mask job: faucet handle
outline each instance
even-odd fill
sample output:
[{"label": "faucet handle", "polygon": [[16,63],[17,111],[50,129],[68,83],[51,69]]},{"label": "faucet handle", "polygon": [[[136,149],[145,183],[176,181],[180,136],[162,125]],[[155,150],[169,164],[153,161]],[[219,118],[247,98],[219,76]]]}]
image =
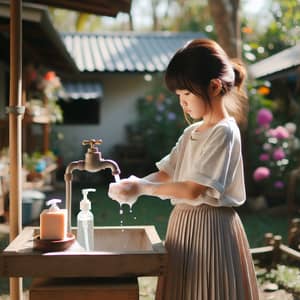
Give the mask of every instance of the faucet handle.
[{"label": "faucet handle", "polygon": [[92,139],[88,140],[84,140],[82,141],[82,145],[89,145],[90,147],[90,149],[94,149],[96,148],[95,145],[99,145],[102,144],[103,141],[100,139]]}]

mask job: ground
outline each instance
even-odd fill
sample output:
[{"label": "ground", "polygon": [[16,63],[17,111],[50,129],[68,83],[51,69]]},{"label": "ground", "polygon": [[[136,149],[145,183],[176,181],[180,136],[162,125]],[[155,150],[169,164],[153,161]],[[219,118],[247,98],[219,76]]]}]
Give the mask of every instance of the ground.
[{"label": "ground", "polygon": [[[139,278],[140,300],[154,300],[155,291],[157,279],[156,277],[142,277],[144,278]],[[291,294],[283,290],[278,289],[280,290],[269,292],[263,291],[264,286],[260,286],[260,300],[299,300],[299,298],[296,298]],[[1,295],[3,296],[0,296],[0,300],[9,300],[9,296],[5,295]],[[24,294],[23,300],[27,300],[29,299],[28,295],[28,291],[27,290]]]}]

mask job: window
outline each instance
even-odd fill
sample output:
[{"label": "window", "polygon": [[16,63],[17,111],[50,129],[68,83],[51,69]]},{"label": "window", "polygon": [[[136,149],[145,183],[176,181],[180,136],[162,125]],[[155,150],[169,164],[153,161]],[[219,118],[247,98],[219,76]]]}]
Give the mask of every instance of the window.
[{"label": "window", "polygon": [[100,124],[100,98],[97,99],[79,99],[67,101],[61,100],[60,99],[59,104],[63,112],[63,124]]}]

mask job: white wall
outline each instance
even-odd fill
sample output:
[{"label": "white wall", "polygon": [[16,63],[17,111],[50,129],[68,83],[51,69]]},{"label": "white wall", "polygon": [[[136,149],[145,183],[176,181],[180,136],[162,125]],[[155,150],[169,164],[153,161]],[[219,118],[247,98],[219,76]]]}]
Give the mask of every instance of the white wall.
[{"label": "white wall", "polygon": [[54,129],[64,133],[64,139],[59,148],[65,164],[75,160],[83,159],[86,148],[81,145],[82,139],[99,138],[103,139],[103,143],[100,147],[103,157],[108,159],[111,152],[115,144],[126,142],[126,135],[124,126],[136,119],[135,103],[138,97],[143,96],[150,86],[150,84],[144,80],[143,74],[125,74],[101,74],[99,80],[103,86],[104,95],[100,106],[101,112],[99,125],[56,125]]}]

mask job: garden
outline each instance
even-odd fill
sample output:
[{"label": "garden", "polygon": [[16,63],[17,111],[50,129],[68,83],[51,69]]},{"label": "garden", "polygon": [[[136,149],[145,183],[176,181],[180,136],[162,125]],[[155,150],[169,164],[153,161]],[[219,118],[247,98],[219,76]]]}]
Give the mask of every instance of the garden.
[{"label": "garden", "polygon": [[[280,113],[280,107],[277,102],[269,98],[272,88],[271,83],[266,81],[254,81],[247,85],[250,105],[248,124],[247,129],[242,131],[244,142],[245,167],[248,199],[246,204],[238,209],[248,237],[251,248],[262,247],[264,243],[264,235],[268,232],[282,236],[282,243],[287,244],[290,221],[292,217],[298,217],[297,212],[290,216],[286,209],[286,199],[289,174],[298,163],[300,144],[298,136],[299,115],[295,114],[293,119],[287,118]],[[168,152],[181,133],[186,124],[176,97],[168,92],[160,83],[163,78],[159,76],[153,80],[152,89],[136,101],[137,120],[126,127],[128,143],[140,148],[144,158],[139,162],[139,168],[127,163],[116,151],[112,157],[119,163],[123,176],[134,174],[141,176],[154,170],[154,162],[158,160]],[[76,224],[76,216],[79,210],[79,202],[81,198],[81,189],[92,182],[97,192],[90,195],[96,226],[122,226],[155,224],[157,230],[162,240],[165,236],[168,219],[172,206],[168,200],[162,201],[156,198],[143,196],[134,206],[132,211],[126,206],[121,208],[124,213],[120,214],[120,207],[118,203],[109,199],[107,195],[108,183],[113,180],[109,172],[104,172],[102,184],[97,186],[90,176],[80,178],[74,183],[72,224]],[[294,264],[290,265],[283,262],[270,270],[257,264],[257,277],[263,287],[266,283],[268,288],[274,290],[282,288],[293,293],[295,298],[300,292],[300,269]],[[36,151],[30,155],[24,154],[23,161],[28,180],[37,182],[41,179],[41,175],[47,166],[57,162],[57,158],[51,150],[44,154]],[[155,278],[141,279],[142,293],[146,294],[154,292]],[[64,189],[49,192],[46,197],[63,197]],[[1,250],[8,244],[8,235],[1,235]],[[8,292],[8,281],[1,279],[1,290]],[[29,278],[25,282],[25,288],[31,283]],[[245,146],[251,144],[250,148]]]},{"label": "garden", "polygon": [[[300,193],[300,185],[294,184],[291,190],[291,173],[299,168],[300,158],[300,118],[299,73],[295,73],[287,75],[282,81],[249,78],[245,88],[249,98],[248,124],[246,128],[241,128],[247,193],[247,203],[236,209],[239,213],[252,249],[266,246],[265,234],[270,232],[275,236],[280,236],[282,245],[290,245],[291,221],[300,218],[297,206]],[[142,176],[154,170],[154,163],[170,151],[186,124],[176,97],[168,92],[162,84],[163,78],[161,74],[152,74],[151,88],[136,100],[136,120],[126,125],[126,147],[115,147],[110,157],[119,163],[123,177],[133,175]],[[164,241],[168,220],[172,207],[168,200],[162,201],[154,197],[141,197],[131,210],[126,206],[122,207],[107,197],[108,184],[113,180],[110,173],[102,172],[100,184],[85,175],[78,175],[73,185],[72,222],[75,226],[82,188],[96,187],[97,192],[90,195],[96,226],[122,226],[155,224],[160,237]],[[241,22],[241,56],[247,65],[270,56],[296,44],[299,39],[299,14],[297,9],[298,1],[272,1],[272,19],[264,32],[260,28],[261,24],[244,16]],[[274,292],[282,290],[286,292],[278,297],[266,294],[266,299],[300,299],[300,265],[298,259],[292,259],[287,255],[281,255],[276,264],[255,259],[257,278],[260,284],[262,292]],[[59,79],[53,71],[31,69],[29,73],[28,94],[27,112],[31,118],[47,115],[50,123],[63,121],[62,112],[57,104],[58,94],[63,92]],[[221,32],[215,19],[215,26],[205,4],[187,1],[182,10],[173,19],[166,13],[164,17],[156,15],[156,26],[153,30],[199,31],[203,29],[208,37],[216,39]],[[24,182],[38,188],[52,182],[52,176],[61,163],[55,145],[60,142],[61,136],[57,134],[45,151],[25,151],[23,158]],[[152,300],[156,283],[155,278],[146,279],[140,278],[141,300]],[[293,232],[296,245],[290,252],[295,257],[299,257],[300,233],[300,226],[296,225]],[[54,190],[45,191],[47,198],[64,196],[63,180]],[[7,168],[2,172],[7,173],[8,157],[8,149],[1,149],[0,163]],[[8,280],[0,277],[0,300],[3,294],[8,294]],[[8,245],[8,233],[0,233],[0,251]],[[293,210],[289,210],[288,199],[292,193],[295,200]],[[30,285],[30,278],[26,278],[24,282],[25,290]],[[54,19],[62,14],[51,10]],[[125,156],[123,149],[129,149],[133,152]],[[34,219],[32,225],[38,225],[38,219]],[[136,160],[127,159],[131,154]],[[44,110],[46,101],[49,110]],[[56,134],[54,124],[52,133]],[[28,143],[29,148],[35,144]],[[133,150],[129,145],[135,145]]]}]

